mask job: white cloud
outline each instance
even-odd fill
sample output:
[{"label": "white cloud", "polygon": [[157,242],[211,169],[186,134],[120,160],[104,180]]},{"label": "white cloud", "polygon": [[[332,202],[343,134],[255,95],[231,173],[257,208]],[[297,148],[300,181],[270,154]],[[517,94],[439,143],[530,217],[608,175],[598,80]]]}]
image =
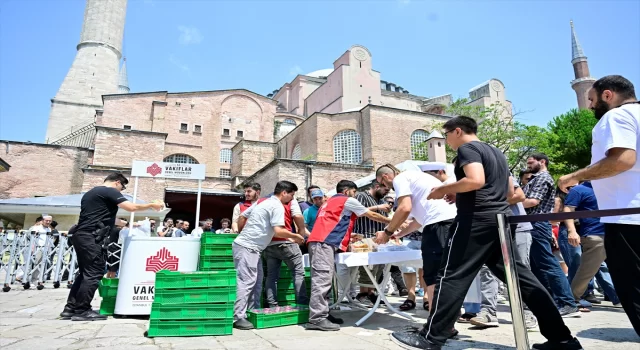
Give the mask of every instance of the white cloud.
[{"label": "white cloud", "polygon": [[203,40],[203,36],[197,28],[192,26],[178,26],[178,30],[180,31],[180,35],[179,39],[180,43],[184,45],[197,44]]},{"label": "white cloud", "polygon": [[190,67],[186,64],[183,63],[176,58],[175,57],[174,55],[170,55],[169,58],[169,62],[173,64],[175,66],[180,70],[186,74],[186,75],[191,76],[191,72]]},{"label": "white cloud", "polygon": [[291,67],[289,73],[290,75],[295,76],[299,74],[302,74],[303,71],[299,65],[294,65],[296,66]]}]

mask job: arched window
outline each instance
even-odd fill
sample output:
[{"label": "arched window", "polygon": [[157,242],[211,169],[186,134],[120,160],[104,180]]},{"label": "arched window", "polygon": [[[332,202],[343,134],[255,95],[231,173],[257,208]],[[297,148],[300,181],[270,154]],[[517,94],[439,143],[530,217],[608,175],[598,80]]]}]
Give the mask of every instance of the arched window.
[{"label": "arched window", "polygon": [[297,144],[294,148],[292,152],[291,159],[297,160],[301,159],[301,149],[300,144]]},{"label": "arched window", "polygon": [[188,155],[184,154],[174,154],[164,158],[164,162],[171,163],[181,163],[194,164],[198,164],[198,161],[194,158]]},{"label": "arched window", "polygon": [[360,135],[354,130],[344,130],[335,135],[333,140],[334,162],[346,164],[360,164],[362,161],[362,148]]},{"label": "arched window", "polygon": [[220,150],[220,163],[226,163],[231,164],[232,162],[232,150],[227,148]]},{"label": "arched window", "polygon": [[295,120],[290,118],[286,118],[284,121],[284,124],[297,125],[296,121]]},{"label": "arched window", "polygon": [[427,139],[428,135],[427,131],[421,129],[417,129],[412,133],[410,138],[411,154],[412,159],[419,159],[424,160],[427,156],[427,152],[424,143]]}]

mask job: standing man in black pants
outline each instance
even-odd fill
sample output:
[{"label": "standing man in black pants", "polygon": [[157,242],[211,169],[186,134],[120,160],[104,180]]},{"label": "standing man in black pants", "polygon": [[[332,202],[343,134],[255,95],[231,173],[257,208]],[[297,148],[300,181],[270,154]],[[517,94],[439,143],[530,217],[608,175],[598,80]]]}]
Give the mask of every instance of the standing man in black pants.
[{"label": "standing man in black pants", "polygon": [[[498,231],[497,214],[510,212],[507,200],[513,195],[514,189],[505,156],[496,148],[480,141],[477,136],[477,122],[472,118],[461,116],[448,120],[443,126],[446,142],[458,153],[455,168],[457,182],[435,188],[427,199],[445,199],[450,202],[455,201],[458,211],[450,230],[448,244],[444,251],[434,295],[432,311],[426,324],[418,332],[393,332],[390,340],[407,349],[441,349],[451,332],[470,285],[482,266],[486,264],[493,274],[505,281],[505,272]],[[548,340],[545,344],[533,344],[533,349],[564,350],[583,349],[564,323],[550,295],[533,274],[522,262],[515,262],[524,301],[538,319],[541,332]]]},{"label": "standing man in black pants", "polygon": [[60,315],[61,318],[76,321],[86,321],[103,320],[107,318],[91,309],[91,302],[99,283],[105,272],[106,260],[106,246],[104,241],[109,239],[110,230],[115,224],[116,215],[119,207],[131,212],[149,209],[161,210],[165,204],[158,202],[143,204],[135,204],[127,200],[120,192],[127,188],[128,180],[120,173],[113,173],[107,176],[103,184],[92,189],[83,195],[81,202],[81,210],[78,223],[69,234],[73,235],[72,241],[77,257],[79,272],[71,288],[68,299],[63,311]]},{"label": "standing man in black pants", "polygon": [[[558,185],[562,191],[568,192],[568,187],[576,185],[580,182],[590,180],[600,209],[639,208],[640,203],[640,103],[636,97],[633,83],[618,74],[604,77],[594,83],[588,94],[592,109],[598,121],[593,130],[591,165],[559,179]],[[604,241],[607,264],[619,299],[637,334],[640,335],[640,214],[632,215],[601,217],[600,222],[604,223],[605,231]]]}]

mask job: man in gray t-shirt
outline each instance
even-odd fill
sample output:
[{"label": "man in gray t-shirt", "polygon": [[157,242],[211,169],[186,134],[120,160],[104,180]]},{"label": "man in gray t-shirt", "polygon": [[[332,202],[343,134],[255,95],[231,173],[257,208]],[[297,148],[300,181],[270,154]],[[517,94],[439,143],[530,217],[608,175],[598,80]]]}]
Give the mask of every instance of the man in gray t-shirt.
[{"label": "man in gray t-shirt", "polygon": [[234,265],[237,272],[237,291],[234,309],[234,327],[240,329],[253,329],[254,325],[246,319],[246,312],[248,307],[260,307],[260,299],[263,273],[263,269],[260,254],[269,244],[274,237],[290,239],[301,244],[304,240],[302,236],[291,232],[285,228],[285,218],[283,205],[288,203],[294,199],[297,186],[289,181],[281,181],[276,184],[273,196],[259,204],[252,206],[242,213],[238,221],[238,228],[240,233],[232,245]]}]

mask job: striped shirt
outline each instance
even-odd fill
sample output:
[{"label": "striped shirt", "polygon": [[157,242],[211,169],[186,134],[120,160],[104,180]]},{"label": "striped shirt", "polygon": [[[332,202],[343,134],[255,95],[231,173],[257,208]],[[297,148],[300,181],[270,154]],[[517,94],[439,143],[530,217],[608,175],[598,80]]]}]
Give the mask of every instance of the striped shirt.
[{"label": "striped shirt", "polygon": [[[376,222],[368,218],[363,216],[358,218],[356,222],[354,227],[353,232],[363,234],[366,238],[370,238],[375,237],[376,232],[385,230],[386,224]],[[385,204],[384,199],[377,200],[371,195],[369,191],[364,192],[360,192],[356,193],[355,197],[363,206],[367,208],[375,206],[382,204]],[[382,211],[376,211],[378,210],[374,211],[386,217],[388,214]]]},{"label": "striped shirt", "polygon": [[532,175],[527,185],[523,188],[526,198],[539,200],[539,205],[525,209],[528,215],[539,214],[544,214],[553,212],[555,201],[555,186],[554,181],[549,172],[545,170]]}]

